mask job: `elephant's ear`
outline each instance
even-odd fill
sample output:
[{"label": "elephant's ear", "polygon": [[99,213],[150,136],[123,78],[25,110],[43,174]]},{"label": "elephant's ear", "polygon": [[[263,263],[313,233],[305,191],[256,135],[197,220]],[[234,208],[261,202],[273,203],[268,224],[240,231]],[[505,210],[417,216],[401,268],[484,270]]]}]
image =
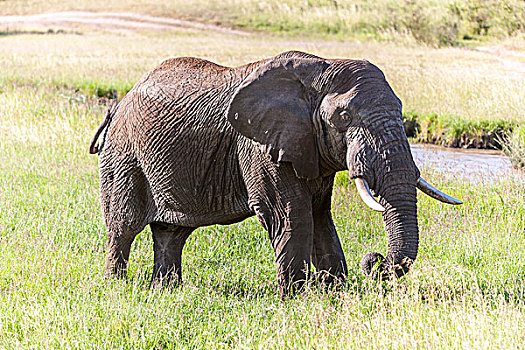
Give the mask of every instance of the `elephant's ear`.
[{"label": "elephant's ear", "polygon": [[241,134],[261,144],[263,150],[271,155],[272,160],[276,162],[291,162],[298,177],[312,179],[319,176],[319,158],[313,124],[311,100],[309,96],[309,91],[313,92],[312,86],[329,64],[320,59],[294,58],[276,58],[259,67],[246,78],[236,91],[227,110],[227,117],[232,126]]}]

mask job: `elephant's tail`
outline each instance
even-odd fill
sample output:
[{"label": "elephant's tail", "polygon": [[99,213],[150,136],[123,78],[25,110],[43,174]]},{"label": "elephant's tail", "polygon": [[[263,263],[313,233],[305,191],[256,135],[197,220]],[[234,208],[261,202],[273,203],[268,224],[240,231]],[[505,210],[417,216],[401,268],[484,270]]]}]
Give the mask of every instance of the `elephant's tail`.
[{"label": "elephant's tail", "polygon": [[116,111],[118,104],[118,97],[115,98],[107,110],[106,115],[103,121],[97,130],[90,144],[89,151],[90,154],[95,154],[100,152],[103,142],[97,145],[97,142],[100,135],[108,125]]}]

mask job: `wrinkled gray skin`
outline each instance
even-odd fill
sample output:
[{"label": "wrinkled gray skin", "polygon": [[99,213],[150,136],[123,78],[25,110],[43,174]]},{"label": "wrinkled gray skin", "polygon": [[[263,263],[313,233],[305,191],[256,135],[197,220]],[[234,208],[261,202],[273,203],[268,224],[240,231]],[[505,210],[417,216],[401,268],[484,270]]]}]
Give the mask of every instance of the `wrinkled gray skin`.
[{"label": "wrinkled gray skin", "polygon": [[[347,265],[331,216],[331,197],[335,172],[347,169],[351,178],[363,177],[386,210],[382,212],[389,243],[386,259],[376,252],[367,254],[361,264],[365,273],[378,277],[392,273],[403,275],[416,257],[418,248],[418,231],[415,184],[420,174],[414,163],[402,123],[401,104],[378,68],[367,61],[341,59],[329,60],[299,52],[286,52],[273,58],[234,68],[225,67],[197,58],[171,58],[142,78],[120,103],[107,124],[99,156],[101,200],[108,236],[108,250],[105,275],[125,275],[131,245],[136,235],[149,224],[153,232],[154,248],[153,282],[178,282],[181,278],[181,253],[186,239],[197,227],[214,224],[228,224],[240,221],[255,214],[270,237],[276,256],[278,285],[283,298],[303,283],[312,263],[328,283],[345,280]],[[381,271],[371,271],[377,261]]]}]

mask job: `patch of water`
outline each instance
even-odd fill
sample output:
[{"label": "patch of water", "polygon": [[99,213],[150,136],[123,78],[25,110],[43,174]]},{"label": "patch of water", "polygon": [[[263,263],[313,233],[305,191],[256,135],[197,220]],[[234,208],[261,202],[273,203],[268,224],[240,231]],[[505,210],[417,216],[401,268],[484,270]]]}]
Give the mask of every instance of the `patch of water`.
[{"label": "patch of water", "polygon": [[511,163],[510,159],[498,151],[470,149],[462,149],[446,148],[437,146],[429,145],[412,144],[411,147],[414,160],[419,168],[427,168],[444,174],[448,174],[452,176],[459,176],[465,179],[472,180],[489,180],[506,176],[512,176],[525,182],[525,173],[514,170]]}]

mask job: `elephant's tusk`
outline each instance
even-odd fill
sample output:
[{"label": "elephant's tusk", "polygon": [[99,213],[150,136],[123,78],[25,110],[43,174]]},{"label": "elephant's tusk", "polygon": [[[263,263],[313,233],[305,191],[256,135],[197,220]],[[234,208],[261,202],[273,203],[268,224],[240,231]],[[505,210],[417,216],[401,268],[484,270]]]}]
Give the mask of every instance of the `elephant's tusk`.
[{"label": "elephant's tusk", "polygon": [[376,211],[380,211],[381,212],[385,211],[385,209],[382,205],[378,203],[371,193],[367,181],[362,178],[356,178],[355,181],[356,187],[359,194],[364,203],[372,209]]},{"label": "elephant's tusk", "polygon": [[463,204],[463,201],[452,197],[438,190],[428,183],[420,177],[417,181],[417,188],[426,194],[433,198],[445,203],[456,205]]}]

